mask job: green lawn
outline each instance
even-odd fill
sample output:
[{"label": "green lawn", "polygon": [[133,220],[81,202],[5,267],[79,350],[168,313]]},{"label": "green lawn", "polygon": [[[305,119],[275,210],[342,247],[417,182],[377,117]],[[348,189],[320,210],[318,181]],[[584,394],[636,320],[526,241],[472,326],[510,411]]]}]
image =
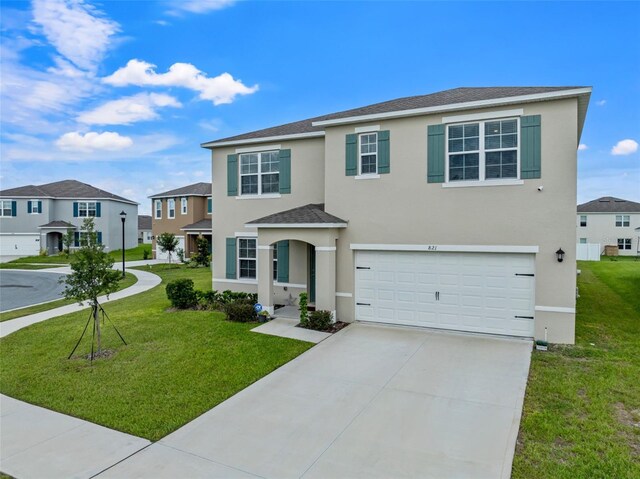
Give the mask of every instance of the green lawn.
[{"label": "green lawn", "polygon": [[36,270],[53,268],[61,266],[65,266],[68,264],[50,264],[52,263],[46,264],[37,264],[19,263],[15,263],[9,262],[11,263],[0,263],[0,269],[13,269],[32,270]]},{"label": "green lawn", "polygon": [[[7,265],[42,264],[68,264],[73,256],[72,254],[69,256],[62,255],[42,256],[34,256],[19,258],[8,263],[4,263],[5,267],[11,267]],[[144,260],[144,250],[147,250],[149,254],[149,259],[151,259],[151,244],[143,244],[130,249],[125,250],[125,261],[129,261]],[[109,252],[109,255],[113,258],[116,263],[122,260],[122,249]]]},{"label": "green lawn", "polygon": [[587,478],[640,478],[640,262],[625,260],[620,261],[580,262],[578,267],[582,272],[578,280],[580,295],[577,306],[576,346],[552,346],[549,352],[534,352],[533,356],[513,471],[513,478],[530,478],[547,477],[572,479]]},{"label": "green lawn", "polygon": [[[0,322],[9,320],[24,316],[41,312],[74,303],[73,300],[60,299],[55,301],[33,306],[31,306],[8,312],[0,313]],[[136,283],[137,279],[132,273],[126,273],[124,280],[121,279],[118,286],[118,291],[128,287]]]},{"label": "green lawn", "polygon": [[[207,268],[187,268],[174,265],[155,265],[151,271],[162,276],[163,284],[145,293],[104,305],[105,309],[130,345],[123,346],[108,323],[104,327],[104,343],[106,348],[116,350],[111,358],[90,362],[84,359],[66,360],[87,321],[87,311],[49,320],[19,331],[0,340],[0,393],[148,439],[157,440],[208,410],[308,349],[313,344],[250,332],[257,324],[227,322],[221,313],[202,311],[166,311],[169,306],[165,293],[165,282],[179,278],[191,277],[199,289],[211,288],[211,270]],[[86,354],[90,351],[90,340],[84,340],[77,353]]]}]

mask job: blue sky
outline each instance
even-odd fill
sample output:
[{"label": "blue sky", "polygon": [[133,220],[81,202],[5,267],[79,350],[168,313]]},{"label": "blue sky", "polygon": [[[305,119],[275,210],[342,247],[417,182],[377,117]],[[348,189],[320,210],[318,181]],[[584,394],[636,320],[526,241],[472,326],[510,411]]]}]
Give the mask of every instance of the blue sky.
[{"label": "blue sky", "polygon": [[236,2],[227,0],[125,1],[36,0],[32,1],[1,1],[1,189],[73,178],[141,202],[140,213],[150,213],[148,195],[210,178],[210,153],[198,146],[203,142],[270,126],[396,98],[464,86],[567,85],[594,86],[579,153],[578,203],[608,194],[640,202],[640,2]]}]

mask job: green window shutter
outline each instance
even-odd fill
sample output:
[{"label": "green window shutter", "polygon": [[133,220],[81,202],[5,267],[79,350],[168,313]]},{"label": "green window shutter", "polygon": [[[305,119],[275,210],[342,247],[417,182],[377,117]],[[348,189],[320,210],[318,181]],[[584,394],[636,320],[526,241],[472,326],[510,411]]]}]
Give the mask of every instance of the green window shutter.
[{"label": "green window shutter", "polygon": [[383,131],[378,131],[378,174],[385,174],[390,173],[390,144],[389,140],[390,134],[388,130]]},{"label": "green window shutter", "polygon": [[284,149],[279,151],[279,192],[282,194],[291,194],[291,149]]},{"label": "green window shutter", "polygon": [[428,125],[428,138],[427,153],[428,157],[427,164],[427,179],[428,183],[441,183],[445,181],[445,125],[441,124],[436,125]]},{"label": "green window shutter", "polygon": [[357,153],[357,134],[346,134],[346,176],[353,176],[357,175],[358,166],[357,161],[358,156]]},{"label": "green window shutter", "polygon": [[211,214],[212,212],[212,198],[208,198],[207,201],[207,213]]},{"label": "green window shutter", "polygon": [[31,214],[32,212],[32,201],[29,200],[27,203],[27,210],[28,214]]},{"label": "green window shutter", "polygon": [[285,240],[277,243],[277,281],[281,283],[289,283],[289,240]]},{"label": "green window shutter", "polygon": [[101,202],[96,202],[96,217],[101,217]]},{"label": "green window shutter", "polygon": [[42,205],[42,201],[39,200],[38,203],[38,213],[42,213],[43,212]]},{"label": "green window shutter", "polygon": [[11,203],[11,211],[12,211],[11,215],[12,217],[16,217],[17,215],[17,201],[13,200]]},{"label": "green window shutter", "polygon": [[101,245],[102,243],[102,232],[98,231],[100,232],[97,232],[97,241],[98,245]]},{"label": "green window shutter", "polygon": [[227,168],[228,196],[238,196],[238,154],[231,154],[227,156]]},{"label": "green window shutter", "polygon": [[73,205],[73,217],[78,217],[78,202],[74,202]]},{"label": "green window shutter", "polygon": [[79,247],[80,246],[79,241],[80,237],[80,233],[78,232],[74,232],[74,245],[75,247]]},{"label": "green window shutter", "polygon": [[226,238],[226,279],[236,279],[236,257],[237,253],[236,244],[237,241],[235,237],[230,238]]},{"label": "green window shutter", "polygon": [[521,117],[521,179],[541,178],[541,115],[533,115],[531,116],[525,116]]}]

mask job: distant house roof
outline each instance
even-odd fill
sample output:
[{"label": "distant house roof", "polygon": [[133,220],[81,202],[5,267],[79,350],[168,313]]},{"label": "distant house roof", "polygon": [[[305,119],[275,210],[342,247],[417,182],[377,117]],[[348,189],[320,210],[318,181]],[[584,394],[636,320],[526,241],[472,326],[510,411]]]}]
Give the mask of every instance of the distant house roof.
[{"label": "distant house roof", "polygon": [[430,109],[434,111],[455,110],[451,106],[460,104],[460,109],[475,107],[492,106],[486,103],[493,100],[504,100],[501,104],[509,103],[509,97],[515,102],[540,101],[545,94],[549,97],[567,95],[581,98],[579,130],[581,131],[591,90],[590,87],[565,86],[563,87],[467,87],[451,89],[425,95],[406,97],[298,121],[216,140],[201,144],[205,148],[223,144],[231,144],[266,138],[295,135],[322,136],[324,129],[323,122],[332,122],[342,120],[346,122],[350,120],[357,121],[361,117],[389,114],[393,112],[406,112],[405,116],[413,111],[417,114],[424,114],[424,109]]},{"label": "distant house roof", "polygon": [[191,230],[204,231],[206,230],[211,231],[212,229],[212,220],[210,219],[203,219],[199,221],[185,226],[180,229],[183,230]]},{"label": "distant house roof", "polygon": [[30,185],[8,189],[0,191],[0,197],[21,198],[19,197],[38,198],[54,198],[77,199],[108,199],[138,205],[133,201],[111,193],[88,184],[73,180],[64,180],[42,185]]},{"label": "distant house roof", "polygon": [[580,205],[578,205],[577,210],[580,213],[640,213],[640,203],[613,197],[602,197]]},{"label": "distant house roof", "polygon": [[152,199],[159,198],[169,197],[184,196],[210,196],[212,192],[212,183],[207,183],[201,182],[160,193],[148,197]]},{"label": "distant house roof", "polygon": [[245,223],[252,225],[298,225],[302,224],[323,226],[324,225],[342,225],[346,226],[347,222],[324,211],[324,204],[309,204],[304,206],[276,213]]},{"label": "distant house roof", "polygon": [[70,223],[65,221],[56,220],[48,223],[44,225],[39,226],[39,228],[76,228],[76,226]]},{"label": "distant house roof", "polygon": [[147,215],[139,215],[138,218],[138,230],[152,230],[152,220],[151,216]]}]

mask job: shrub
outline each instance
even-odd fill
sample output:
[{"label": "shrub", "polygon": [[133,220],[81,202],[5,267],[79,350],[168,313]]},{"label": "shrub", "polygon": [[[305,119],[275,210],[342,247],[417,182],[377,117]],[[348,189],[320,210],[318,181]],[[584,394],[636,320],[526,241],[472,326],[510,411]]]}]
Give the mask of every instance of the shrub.
[{"label": "shrub", "polygon": [[197,251],[191,255],[191,259],[195,266],[203,266],[208,267],[210,264],[210,256],[208,252],[209,244],[206,239],[200,236],[196,240],[196,247]]},{"label": "shrub", "polygon": [[332,315],[330,311],[322,310],[318,310],[310,313],[306,327],[310,329],[321,331],[329,330],[333,322],[332,319]]},{"label": "shrub", "polygon": [[150,252],[147,248],[143,249],[143,260],[148,260],[150,256]]},{"label": "shrub", "polygon": [[177,248],[175,252],[180,262],[183,263],[185,262],[185,258],[184,255],[185,253],[183,248]]},{"label": "shrub", "polygon": [[187,278],[183,279],[178,279],[167,284],[166,288],[167,296],[174,308],[181,309],[186,309],[194,307],[198,304],[198,296],[194,288],[194,282],[190,279]]},{"label": "shrub", "polygon": [[225,305],[225,312],[227,315],[227,319],[231,321],[242,322],[249,322],[256,321],[256,314],[253,307],[253,305],[245,302],[237,301]]},{"label": "shrub", "polygon": [[300,323],[300,325],[304,327],[308,327],[308,316],[309,318],[308,309],[308,296],[306,292],[302,292],[299,296]]}]

